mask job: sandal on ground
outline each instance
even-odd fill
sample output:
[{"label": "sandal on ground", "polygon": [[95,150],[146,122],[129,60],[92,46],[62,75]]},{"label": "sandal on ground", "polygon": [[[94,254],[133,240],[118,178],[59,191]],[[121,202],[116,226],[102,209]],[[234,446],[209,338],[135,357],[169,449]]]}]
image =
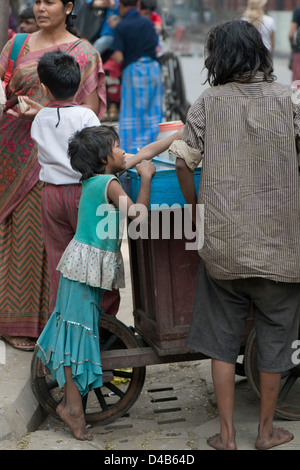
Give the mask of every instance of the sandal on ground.
[{"label": "sandal on ground", "polygon": [[33,351],[35,348],[36,340],[32,338],[27,337],[7,336],[2,335],[1,337],[11,346],[16,349],[26,351]]}]

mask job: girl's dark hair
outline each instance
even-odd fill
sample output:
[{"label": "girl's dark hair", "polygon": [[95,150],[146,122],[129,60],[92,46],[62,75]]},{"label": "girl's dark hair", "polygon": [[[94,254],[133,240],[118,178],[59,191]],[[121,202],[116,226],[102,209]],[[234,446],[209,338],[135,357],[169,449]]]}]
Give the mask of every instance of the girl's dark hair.
[{"label": "girl's dark hair", "polygon": [[222,85],[232,81],[249,82],[257,72],[263,72],[264,76],[264,80],[272,82],[275,79],[272,59],[269,51],[264,44],[260,33],[254,25],[244,20],[232,20],[216,26],[212,28],[208,34],[206,41],[206,50],[207,56],[205,62],[205,66],[208,71],[207,82],[212,86]]},{"label": "girl's dark hair", "polygon": [[111,156],[115,142],[119,142],[119,137],[115,128],[111,126],[102,125],[85,128],[82,130],[78,131],[69,139],[68,154],[72,168],[82,174],[81,180],[87,179],[98,174],[103,174],[105,169],[105,165],[107,162],[107,155]]},{"label": "girl's dark hair", "polygon": [[80,67],[74,57],[57,49],[56,51],[47,52],[39,60],[37,68],[37,72],[41,83],[47,86],[55,99],[65,99],[74,97],[79,87],[81,79]]}]

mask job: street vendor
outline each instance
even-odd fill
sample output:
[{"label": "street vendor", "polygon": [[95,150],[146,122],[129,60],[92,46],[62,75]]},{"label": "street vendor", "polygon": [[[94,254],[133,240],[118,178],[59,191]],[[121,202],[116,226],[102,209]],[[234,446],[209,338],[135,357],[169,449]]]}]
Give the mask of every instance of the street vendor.
[{"label": "street vendor", "polygon": [[[204,208],[204,240],[199,253],[201,257],[193,316],[187,342],[188,347],[212,357],[212,374],[220,421],[220,432],[208,439],[208,445],[221,450],[237,448],[233,419],[234,405],[235,365],[240,348],[240,338],[252,304],[257,337],[257,365],[260,376],[260,411],[258,433],[255,443],[256,449],[267,449],[291,441],[294,437],[288,430],[273,427],[273,420],[280,384],[282,371],[292,368],[292,342],[298,339],[300,306],[300,188],[299,184],[300,108],[289,87],[275,82],[271,57],[257,29],[248,21],[234,20],[214,27],[208,35],[206,46],[207,52],[205,63],[208,73],[207,81],[211,86],[196,101],[189,111],[182,140],[173,143],[170,150],[176,157],[176,169],[181,189],[187,203],[193,206],[193,220],[198,225],[197,204]],[[203,165],[198,198],[194,187],[193,171],[202,160]]]}]

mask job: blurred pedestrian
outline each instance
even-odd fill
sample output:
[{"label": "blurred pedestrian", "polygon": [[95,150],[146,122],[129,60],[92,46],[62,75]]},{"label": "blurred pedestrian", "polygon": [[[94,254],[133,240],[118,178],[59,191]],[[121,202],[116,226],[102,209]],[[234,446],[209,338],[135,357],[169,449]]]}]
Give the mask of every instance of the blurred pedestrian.
[{"label": "blurred pedestrian", "polygon": [[157,12],[157,4],[156,0],[140,0],[139,6],[139,10],[142,15],[147,17],[151,20],[158,35],[162,34],[163,26],[163,22],[161,17]]},{"label": "blurred pedestrian", "polygon": [[135,153],[137,149],[155,140],[159,132],[159,125],[163,117],[163,90],[160,65],[157,59],[156,48],[158,44],[158,38],[151,20],[141,15],[137,8],[138,0],[120,0],[119,9],[122,19],[115,28],[114,42],[110,48],[114,51],[112,57],[116,62],[123,65],[122,79],[121,102],[119,116],[119,131],[121,146],[129,153]]},{"label": "blurred pedestrian", "polygon": [[29,34],[39,30],[39,28],[33,11],[33,7],[28,7],[20,11],[19,17],[20,19],[19,32],[22,33],[29,33]]},{"label": "blurred pedestrian", "polygon": [[110,17],[119,17],[119,0],[107,0],[107,5],[105,17],[103,25],[100,30],[99,34],[99,38],[93,44],[100,54],[103,54],[104,51],[109,50],[111,45],[113,41],[114,33],[114,26],[110,22]]},{"label": "blurred pedestrian", "polygon": [[275,40],[275,35],[276,27],[274,19],[270,16],[266,14],[267,0],[248,0],[247,7],[243,19],[247,20],[257,27],[262,36],[263,41],[268,50],[272,53],[274,52]]},{"label": "blurred pedestrian", "polygon": [[297,41],[295,40],[297,31],[300,25],[300,5],[294,9],[291,23],[289,33],[289,41],[291,45],[292,52],[291,57],[291,62],[290,66],[292,71],[292,81],[300,80],[300,44],[297,44]]},{"label": "blurred pedestrian", "polygon": [[139,8],[140,14],[149,18],[152,22],[158,36],[159,40],[159,42],[157,48],[157,55],[160,55],[162,51],[160,43],[160,38],[163,32],[163,22],[161,16],[157,13],[156,8],[157,10],[157,4],[156,0],[140,0],[139,3]]}]

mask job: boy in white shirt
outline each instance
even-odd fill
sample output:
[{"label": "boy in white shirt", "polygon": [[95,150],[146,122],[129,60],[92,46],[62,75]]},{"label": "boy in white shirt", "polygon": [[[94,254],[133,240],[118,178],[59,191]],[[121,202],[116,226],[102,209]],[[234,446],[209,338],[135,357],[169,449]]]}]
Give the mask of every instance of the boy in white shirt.
[{"label": "boy in white shirt", "polygon": [[[41,166],[40,178],[45,184],[42,193],[41,209],[42,213],[42,223],[45,246],[47,252],[50,289],[49,311],[51,315],[55,306],[60,274],[56,268],[63,253],[74,235],[76,230],[79,200],[81,195],[81,174],[72,169],[68,155],[68,142],[72,135],[86,127],[99,126],[101,122],[91,109],[76,104],[76,95],[81,79],[79,65],[73,57],[61,51],[57,50],[44,54],[39,61],[37,70],[41,84],[41,89],[44,96],[49,102],[48,106],[40,110],[33,121],[31,129],[31,136],[38,146],[38,159]],[[115,316],[118,310],[120,301],[119,290],[107,291],[103,294],[102,307],[105,313]],[[126,155],[127,169],[133,167],[144,159],[150,159],[154,157],[152,145],[150,144],[142,149],[135,155]],[[167,149],[175,139],[180,139],[183,132],[183,128],[175,134],[159,141],[159,147],[155,146],[158,155]]]},{"label": "boy in white shirt", "polygon": [[[100,125],[99,119],[91,109],[76,104],[76,93],[80,85],[81,77],[79,65],[73,57],[60,51],[53,51],[43,55],[38,64],[37,70],[41,84],[41,89],[45,98],[49,100],[49,105],[40,110],[33,121],[31,129],[31,136],[38,146],[38,159],[41,166],[40,178],[45,184],[43,189],[41,207],[43,232],[48,261],[48,267],[50,287],[49,300],[49,314],[54,310],[59,280],[59,272],[55,269],[63,252],[74,235],[76,229],[78,208],[81,191],[80,174],[72,169],[67,151],[69,138],[77,131],[87,127]],[[120,300],[119,290],[107,292],[103,305],[105,313],[116,315]]]}]

